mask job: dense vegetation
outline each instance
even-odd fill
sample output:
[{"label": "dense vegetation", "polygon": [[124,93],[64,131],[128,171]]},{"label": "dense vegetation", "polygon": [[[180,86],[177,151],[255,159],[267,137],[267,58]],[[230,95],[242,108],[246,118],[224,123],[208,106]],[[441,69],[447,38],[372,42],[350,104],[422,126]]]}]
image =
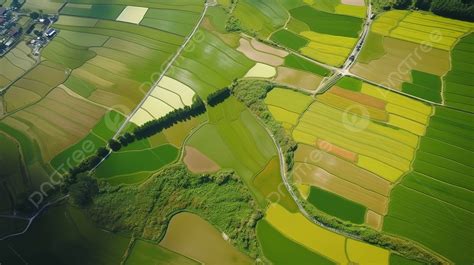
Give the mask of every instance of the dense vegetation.
[{"label": "dense vegetation", "polygon": [[155,241],[160,240],[166,230],[169,219],[179,211],[188,211],[196,213],[227,234],[232,243],[251,257],[256,257],[258,252],[258,245],[255,232],[256,222],[263,217],[263,213],[256,209],[256,203],[249,191],[237,176],[231,171],[223,171],[213,174],[194,175],[188,172],[184,165],[177,165],[165,169],[140,186],[111,186],[107,184],[102,184],[100,191],[93,203],[86,209],[93,220],[100,226],[110,231],[117,232],[126,232],[135,236]]},{"label": "dense vegetation", "polygon": [[432,12],[438,15],[451,18],[465,20],[470,21],[474,21],[474,0],[394,0],[376,0],[374,2],[374,6],[381,9],[388,10],[392,8],[399,9],[407,9],[414,8]]}]

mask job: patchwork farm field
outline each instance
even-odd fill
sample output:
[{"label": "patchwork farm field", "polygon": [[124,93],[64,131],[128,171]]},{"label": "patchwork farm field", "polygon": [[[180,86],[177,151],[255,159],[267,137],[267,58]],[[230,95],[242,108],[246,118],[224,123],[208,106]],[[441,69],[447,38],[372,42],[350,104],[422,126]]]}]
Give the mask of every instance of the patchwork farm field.
[{"label": "patchwork farm field", "polygon": [[[453,77],[452,73],[456,66],[456,48],[461,51],[466,44],[456,44],[460,42],[469,43],[469,37],[465,37],[474,27],[473,23],[445,18],[426,13],[397,10],[383,13],[374,20],[369,36],[356,65],[352,68],[351,72],[373,81],[435,103],[453,102],[452,105],[462,109],[469,108],[469,95],[465,95],[454,92],[447,92],[460,86],[446,84],[440,80]],[[463,69],[471,69],[462,65]]]},{"label": "patchwork farm field", "polygon": [[363,20],[365,16],[365,7],[341,4],[334,6],[333,2],[327,6],[316,4],[311,5],[302,4],[296,7],[291,7],[288,11],[291,16],[285,27],[280,29],[272,34],[270,39],[276,43],[317,61],[333,66],[340,66],[344,63],[356,44],[360,32],[362,28]]},{"label": "patchwork farm field", "polygon": [[[413,7],[405,8],[392,1],[334,0],[175,0],[28,0],[24,3],[8,0],[0,1],[0,53],[9,48],[9,38],[22,38],[0,58],[0,264],[186,264],[278,264],[365,264],[369,265],[474,264],[473,249],[474,136],[473,67],[474,23],[448,17],[466,13],[460,2],[458,12],[444,13],[454,2],[437,6],[438,1],[412,1]],[[35,27],[3,30],[4,20],[17,19],[38,23]],[[431,11],[424,11],[422,4],[431,5]]]}]

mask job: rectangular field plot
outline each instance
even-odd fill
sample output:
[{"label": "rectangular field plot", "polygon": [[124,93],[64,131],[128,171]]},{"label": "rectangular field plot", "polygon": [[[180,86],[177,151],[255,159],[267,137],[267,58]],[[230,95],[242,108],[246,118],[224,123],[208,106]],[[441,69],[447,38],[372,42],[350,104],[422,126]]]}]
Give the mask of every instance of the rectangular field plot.
[{"label": "rectangular field plot", "polygon": [[148,10],[148,8],[132,6],[128,6],[124,8],[120,14],[116,19],[118,21],[126,22],[135,24],[139,24],[141,22]]},{"label": "rectangular field plot", "polygon": [[364,221],[366,209],[365,207],[361,205],[348,200],[335,194],[319,188],[312,186],[309,196],[307,200],[317,208],[324,212],[337,217],[343,220],[349,221],[353,223],[362,224]]}]

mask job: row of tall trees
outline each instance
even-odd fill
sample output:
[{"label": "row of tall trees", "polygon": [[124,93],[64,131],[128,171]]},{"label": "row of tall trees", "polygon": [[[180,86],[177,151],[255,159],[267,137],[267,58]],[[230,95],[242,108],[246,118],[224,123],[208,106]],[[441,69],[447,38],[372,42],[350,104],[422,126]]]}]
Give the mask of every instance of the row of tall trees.
[{"label": "row of tall trees", "polygon": [[207,103],[211,106],[213,107],[224,101],[226,99],[231,96],[231,91],[229,88],[225,87],[225,88],[220,89],[208,95],[207,99]]}]

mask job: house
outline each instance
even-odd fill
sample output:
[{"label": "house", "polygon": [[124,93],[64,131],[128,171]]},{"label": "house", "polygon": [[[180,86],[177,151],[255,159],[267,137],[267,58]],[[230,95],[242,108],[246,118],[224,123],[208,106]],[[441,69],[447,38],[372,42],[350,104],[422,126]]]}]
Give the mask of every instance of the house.
[{"label": "house", "polygon": [[5,9],[7,8],[1,7],[0,8],[0,16],[4,16],[7,10]]},{"label": "house", "polygon": [[57,34],[57,30],[52,28],[50,28],[45,32],[45,36],[49,38],[51,38],[55,36]]},{"label": "house", "polygon": [[15,41],[15,38],[12,38],[8,39],[8,40],[5,44],[5,45],[7,48],[11,46]]}]

